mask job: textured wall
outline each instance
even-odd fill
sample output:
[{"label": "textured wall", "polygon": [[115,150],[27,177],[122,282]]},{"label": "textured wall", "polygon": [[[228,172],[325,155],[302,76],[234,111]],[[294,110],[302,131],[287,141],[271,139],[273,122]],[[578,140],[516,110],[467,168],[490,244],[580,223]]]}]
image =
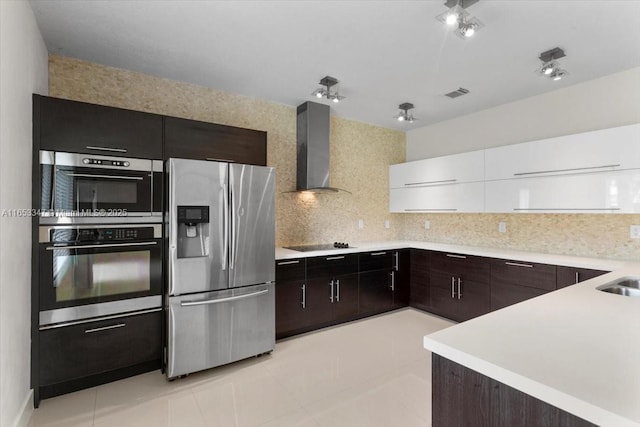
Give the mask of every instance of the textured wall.
[{"label": "textured wall", "polygon": [[[236,126],[266,131],[268,135],[268,165],[276,168],[277,245],[284,245],[341,241],[365,241],[401,238],[403,217],[388,213],[388,165],[403,162],[405,158],[405,134],[401,132],[333,117],[331,121],[331,185],[348,190],[352,193],[307,195],[287,192],[295,189],[296,153],[296,113],[293,107],[218,91],[203,87],[64,57],[51,55],[49,59],[49,92],[51,96]],[[363,219],[366,227],[362,230],[357,229],[357,219]],[[391,220],[391,229],[384,229],[385,219]]]},{"label": "textured wall", "polygon": [[[538,252],[603,258],[640,260],[640,240],[629,239],[629,225],[640,224],[640,214],[520,214],[406,214],[405,237],[412,240],[424,240],[433,242],[502,248]],[[498,233],[498,222],[506,222],[507,233]],[[425,220],[430,221],[430,230],[424,228]]]}]

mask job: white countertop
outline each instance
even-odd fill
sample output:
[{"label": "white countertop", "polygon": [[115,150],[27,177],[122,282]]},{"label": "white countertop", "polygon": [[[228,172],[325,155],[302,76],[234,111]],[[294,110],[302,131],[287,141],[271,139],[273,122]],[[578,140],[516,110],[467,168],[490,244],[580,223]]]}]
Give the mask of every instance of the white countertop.
[{"label": "white countertop", "polygon": [[488,314],[448,328],[424,337],[424,348],[600,426],[640,426],[640,298],[627,297],[598,291],[596,287],[619,277],[628,276],[640,276],[640,262],[635,265],[629,263],[628,267]]},{"label": "white countertop", "polygon": [[322,256],[383,250],[389,250],[407,248],[430,250],[504,259],[587,268],[612,271],[620,269],[630,264],[630,262],[617,260],[579,257],[566,255],[549,254],[493,248],[466,246],[414,241],[386,241],[384,242],[377,242],[355,243],[353,247],[346,249],[340,249],[304,252],[296,251],[283,248],[276,248],[276,260]]}]

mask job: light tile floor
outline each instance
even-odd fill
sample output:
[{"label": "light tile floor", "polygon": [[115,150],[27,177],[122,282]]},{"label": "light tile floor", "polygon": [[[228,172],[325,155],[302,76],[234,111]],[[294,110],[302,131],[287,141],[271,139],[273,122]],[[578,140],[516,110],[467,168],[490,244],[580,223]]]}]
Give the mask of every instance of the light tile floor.
[{"label": "light tile floor", "polygon": [[193,374],[170,383],[157,371],[43,401],[31,418],[29,426],[129,426],[302,427],[384,427],[431,426],[431,355],[422,346],[422,336],[454,324],[441,318],[411,309],[406,309],[278,342],[272,354]]}]

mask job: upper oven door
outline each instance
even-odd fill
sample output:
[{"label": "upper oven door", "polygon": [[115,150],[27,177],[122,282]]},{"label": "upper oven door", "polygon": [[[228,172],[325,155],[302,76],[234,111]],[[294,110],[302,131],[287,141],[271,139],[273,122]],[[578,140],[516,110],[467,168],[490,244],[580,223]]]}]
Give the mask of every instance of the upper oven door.
[{"label": "upper oven door", "polygon": [[93,217],[110,217],[151,216],[155,213],[161,215],[159,200],[154,201],[154,180],[158,189],[155,199],[161,196],[161,170],[155,172],[152,167],[162,163],[148,160],[66,153],[54,153],[54,165],[41,164],[42,174],[42,210],[51,209],[54,216]]},{"label": "upper oven door", "polygon": [[162,251],[161,238],[142,241],[103,243],[62,244],[40,243],[40,311],[156,295],[162,295]]}]

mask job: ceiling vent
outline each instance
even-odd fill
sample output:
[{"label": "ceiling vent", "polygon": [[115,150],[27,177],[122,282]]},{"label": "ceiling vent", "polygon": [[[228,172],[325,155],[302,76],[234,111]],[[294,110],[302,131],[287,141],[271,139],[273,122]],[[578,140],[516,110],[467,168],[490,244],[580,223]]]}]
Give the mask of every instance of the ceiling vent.
[{"label": "ceiling vent", "polygon": [[469,90],[468,90],[464,88],[460,88],[456,90],[448,93],[444,95],[446,96],[453,99],[469,93]]}]

